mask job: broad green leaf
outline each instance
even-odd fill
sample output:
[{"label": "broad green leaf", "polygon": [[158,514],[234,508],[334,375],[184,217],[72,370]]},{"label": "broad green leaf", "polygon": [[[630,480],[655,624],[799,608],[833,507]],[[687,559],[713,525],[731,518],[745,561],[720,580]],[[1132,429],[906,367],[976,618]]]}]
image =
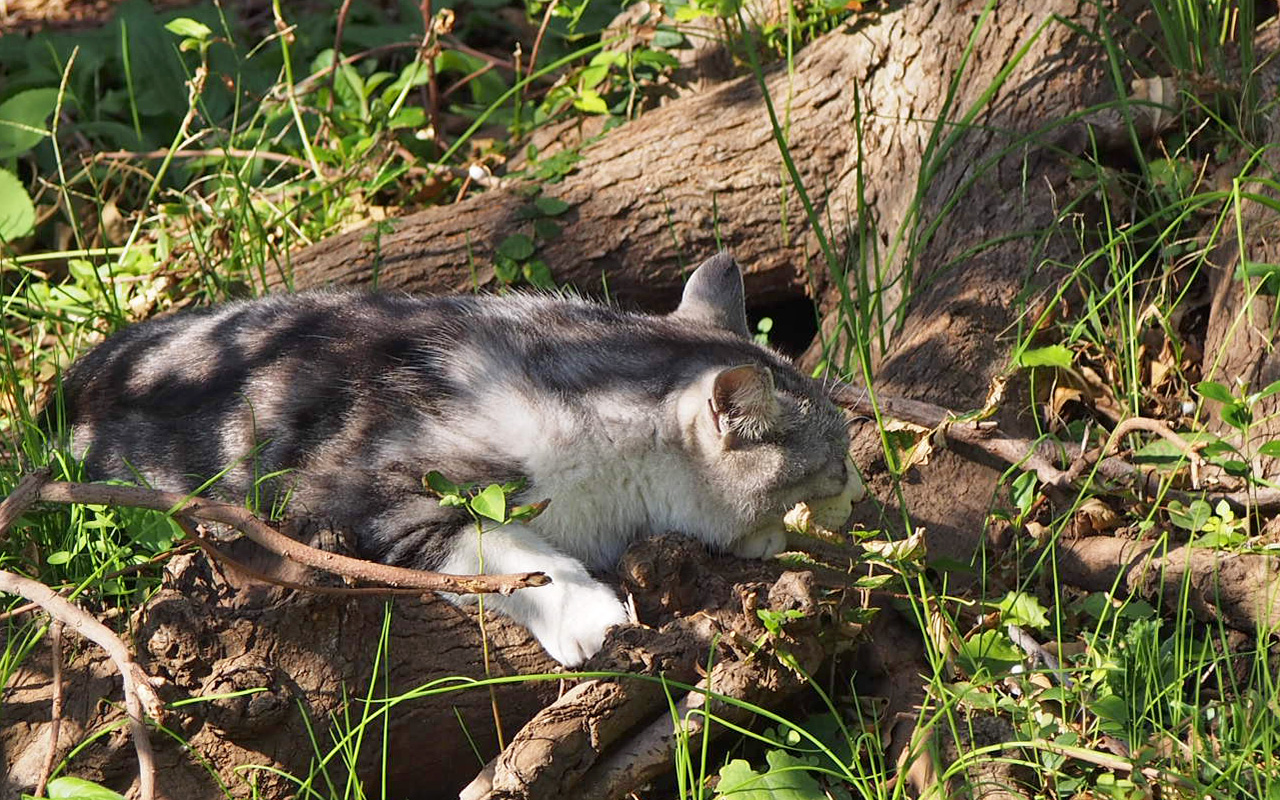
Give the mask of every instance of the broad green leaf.
[{"label": "broad green leaf", "polygon": [[1273,458],[1280,457],[1280,440],[1273,439],[1262,444],[1257,451],[1260,455]]},{"label": "broad green leaf", "polygon": [[1123,699],[1113,694],[1103,696],[1088,704],[1089,708],[1099,721],[1101,730],[1114,735],[1124,736],[1129,734],[1129,708]]},{"label": "broad green leaf", "polygon": [[49,781],[46,790],[47,797],[51,800],[124,800],[123,796],[94,782],[79,778],[67,776],[62,776]]},{"label": "broad green leaf", "polygon": [[1165,159],[1154,159],[1148,163],[1150,177],[1155,187],[1171,199],[1179,199],[1185,196],[1195,179],[1195,173],[1191,166],[1181,159]]},{"label": "broad green leaf", "polygon": [[604,114],[608,113],[608,107],[605,101],[601,95],[592,89],[585,89],[578,94],[574,101],[574,105],[577,109],[586,113],[597,114]]},{"label": "broad green leaf", "polygon": [[529,284],[538,288],[547,289],[555,289],[556,285],[550,269],[546,263],[540,259],[533,259],[523,265],[523,275]]},{"label": "broad green leaf", "polygon": [[497,522],[502,523],[506,521],[506,497],[500,485],[491,484],[473,498],[470,504],[473,511],[477,514]]},{"label": "broad green leaf", "polygon": [[1245,403],[1233,402],[1223,406],[1221,413],[1222,420],[1238,430],[1244,431],[1253,423],[1253,416],[1249,408]]},{"label": "broad green leaf", "polygon": [[39,88],[21,92],[0,103],[0,160],[23,154],[33,148],[49,134],[44,125],[57,106],[58,90],[53,88]]},{"label": "broad green leaf", "polygon": [[1014,666],[1022,662],[1024,654],[1009,639],[1003,631],[993,630],[986,630],[962,643],[957,653],[959,663],[969,675],[975,675],[983,671],[993,676],[1004,675]]},{"label": "broad green leaf", "polygon": [[515,282],[520,276],[521,272],[519,263],[499,253],[495,255],[493,264],[496,278],[497,277],[502,284],[510,284]]},{"label": "broad green leaf", "polygon": [[459,494],[462,490],[455,484],[446,478],[438,471],[432,470],[425,475],[423,480],[426,487],[434,493],[441,496],[455,494]]},{"label": "broad green leaf", "polygon": [[1042,604],[1033,596],[1025,592],[1010,592],[995,605],[1001,612],[1001,618],[1005,623],[1042,629],[1048,627],[1049,623],[1046,610]]},{"label": "broad green leaf", "polygon": [[1024,368],[1035,367],[1050,367],[1069,368],[1072,363],[1072,352],[1066,346],[1059,344],[1023,351],[1017,358],[1017,366]]},{"label": "broad green leaf", "polygon": [[1176,526],[1192,532],[1202,531],[1207,521],[1213,516],[1212,508],[1205,500],[1195,500],[1185,507],[1180,502],[1172,501],[1167,506],[1170,521]]},{"label": "broad green leaf", "polygon": [[14,174],[0,167],[0,242],[8,242],[26,236],[33,231],[35,220],[35,208],[23,185]]},{"label": "broad green leaf", "polygon": [[825,800],[828,796],[819,782],[805,768],[807,764],[782,750],[771,750],[765,755],[770,768],[762,774],[753,769],[746,760],[734,759],[721,768],[716,798],[731,798],[735,800]]},{"label": "broad green leaf", "polygon": [[543,218],[534,220],[533,224],[535,235],[539,238],[545,241],[553,241],[558,240],[563,231],[559,224],[550,219]]},{"label": "broad green leaf", "polygon": [[570,207],[569,203],[558,198],[544,195],[537,198],[534,202],[535,207],[544,215],[553,217],[558,216],[566,212]]},{"label": "broad green leaf", "polygon": [[1257,394],[1258,399],[1262,399],[1280,392],[1280,379],[1269,384]]},{"label": "broad green leaf", "polygon": [[1193,386],[1197,393],[1206,398],[1229,404],[1236,401],[1227,387],[1220,383],[1215,381],[1202,381]]},{"label": "broad green leaf", "polygon": [[497,253],[514,261],[522,261],[532,256],[535,250],[535,244],[530,236],[523,234],[512,234],[497,246]]},{"label": "broad green leaf", "polygon": [[178,36],[204,41],[212,36],[212,30],[207,26],[195,20],[184,17],[178,17],[165,24],[165,29]]},{"label": "broad green leaf", "polygon": [[390,120],[389,125],[390,129],[421,128],[425,127],[427,122],[426,111],[422,107],[416,106],[405,106]]}]

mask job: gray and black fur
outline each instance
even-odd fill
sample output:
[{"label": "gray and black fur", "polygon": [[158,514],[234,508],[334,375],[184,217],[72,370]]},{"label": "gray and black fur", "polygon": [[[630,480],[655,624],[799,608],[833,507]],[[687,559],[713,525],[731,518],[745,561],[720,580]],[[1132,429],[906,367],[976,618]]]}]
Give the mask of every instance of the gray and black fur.
[{"label": "gray and black fur", "polygon": [[[237,303],[138,324],[109,339],[74,364],[63,383],[74,448],[92,478],[140,479],[161,489],[192,491],[225,472],[207,493],[237,502],[288,503],[288,515],[351,533],[363,555],[386,563],[461,573],[475,571],[481,547],[487,572],[547,570],[554,583],[491,601],[529,627],[557,660],[575,665],[598,649],[606,628],[627,618],[616,598],[586,570],[610,567],[630,539],[674,528],[752,556],[780,549],[778,518],[795,501],[849,495],[856,480],[847,463],[845,421],[814,383],[747,335],[740,274],[731,257],[721,253],[698,268],[676,313],[660,317],[630,313],[578,299],[528,295],[421,298],[375,293],[320,292]],[[524,501],[551,498],[547,512],[533,521],[487,533],[478,543],[466,512],[443,506],[423,488],[422,477],[433,469],[456,482],[493,483],[528,478]]]}]

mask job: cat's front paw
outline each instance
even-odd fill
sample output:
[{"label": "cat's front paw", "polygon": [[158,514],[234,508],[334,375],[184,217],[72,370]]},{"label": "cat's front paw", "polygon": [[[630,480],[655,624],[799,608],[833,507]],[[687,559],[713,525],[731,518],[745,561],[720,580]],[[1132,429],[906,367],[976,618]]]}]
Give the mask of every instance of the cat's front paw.
[{"label": "cat's front paw", "polygon": [[753,559],[767,558],[777,554],[785,549],[787,541],[785,530],[779,525],[771,525],[760,529],[730,544],[730,552],[734,555],[742,558]]},{"label": "cat's front paw", "polygon": [[576,667],[599,651],[609,628],[630,621],[627,611],[610,588],[593,580],[583,581],[566,580],[562,583],[521,591],[530,592],[548,592],[538,602],[540,612],[527,626],[551,657],[566,667]]}]

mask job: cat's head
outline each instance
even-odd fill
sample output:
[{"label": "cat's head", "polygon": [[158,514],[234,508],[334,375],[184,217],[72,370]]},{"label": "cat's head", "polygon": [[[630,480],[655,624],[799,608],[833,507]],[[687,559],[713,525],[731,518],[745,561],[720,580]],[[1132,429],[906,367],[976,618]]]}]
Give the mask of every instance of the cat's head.
[{"label": "cat's head", "polygon": [[849,439],[845,415],[826,396],[818,384],[798,372],[790,363],[750,340],[742,279],[737,263],[725,252],[704,262],[690,278],[673,319],[722,331],[738,339],[728,358],[735,363],[712,364],[682,393],[679,412],[687,446],[730,519],[727,540],[717,542],[745,556],[766,556],[778,552],[786,542],[783,515],[798,502],[808,503],[816,523],[830,528],[842,524],[866,491],[848,455]]}]

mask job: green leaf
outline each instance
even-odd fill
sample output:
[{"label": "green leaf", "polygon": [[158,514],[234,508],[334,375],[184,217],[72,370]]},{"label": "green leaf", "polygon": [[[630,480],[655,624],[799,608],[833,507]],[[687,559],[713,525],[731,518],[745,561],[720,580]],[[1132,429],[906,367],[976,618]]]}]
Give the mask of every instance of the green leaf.
[{"label": "green leaf", "polygon": [[1002,619],[1005,623],[1041,629],[1047,628],[1049,624],[1046,609],[1035,597],[1025,592],[1010,592],[995,606],[1000,610]]},{"label": "green leaf", "polygon": [[1212,516],[1212,508],[1205,500],[1195,500],[1188,506],[1184,508],[1180,502],[1172,501],[1168,504],[1167,508],[1170,520],[1174,525],[1188,531],[1198,532],[1204,529],[1205,524]]},{"label": "green leaf", "polygon": [[117,793],[88,780],[67,776],[62,776],[49,781],[46,790],[47,797],[51,800],[124,800],[123,796]]},{"label": "green leaf", "polygon": [[1280,457],[1280,440],[1274,439],[1261,444],[1257,451],[1259,455],[1275,458]]},{"label": "green leaf", "polygon": [[1227,424],[1239,430],[1244,431],[1253,423],[1253,417],[1251,411],[1246,404],[1238,402],[1234,402],[1223,406],[1221,413],[1222,420]]},{"label": "green leaf", "polygon": [[0,167],[0,241],[9,242],[26,236],[32,232],[35,222],[35,208],[23,185],[14,174]]},{"label": "green leaf", "polygon": [[533,224],[535,236],[545,241],[555,241],[562,235],[562,227],[551,219],[536,219]]},{"label": "green leaf", "polygon": [[494,256],[494,267],[495,275],[501,283],[506,284],[514,283],[521,274],[520,265],[518,262],[506,257],[499,253]]},{"label": "green leaf", "polygon": [[1023,351],[1017,358],[1017,366],[1024,368],[1035,367],[1048,367],[1069,368],[1072,363],[1072,353],[1070,349],[1060,344]]},{"label": "green leaf", "polygon": [[1186,195],[1195,179],[1195,172],[1183,159],[1154,159],[1148,163],[1149,173],[1155,188],[1164,194],[1170,199],[1180,199]]},{"label": "green leaf", "polygon": [[986,630],[962,643],[957,653],[958,660],[964,670],[971,676],[983,671],[993,676],[1005,674],[1014,666],[1022,662],[1023,656],[1022,651],[1017,648],[1001,630]]},{"label": "green leaf", "polygon": [[1257,399],[1262,399],[1280,392],[1280,379],[1269,384],[1257,394]]},{"label": "green leaf", "polygon": [[516,521],[527,522],[542,514],[546,509],[550,502],[549,498],[532,503],[522,505],[512,508],[509,514],[509,518]]},{"label": "green leaf", "polygon": [[476,514],[500,523],[505,522],[507,518],[506,511],[506,496],[499,484],[491,484],[472,499],[470,505],[472,509]]},{"label": "green leaf", "polygon": [[608,107],[602,96],[597,92],[591,89],[583,89],[574,100],[573,104],[577,109],[586,113],[595,114],[604,114],[608,113]]},{"label": "green leaf", "polygon": [[178,36],[193,39],[203,42],[212,36],[212,30],[207,26],[195,20],[184,17],[178,17],[165,24],[165,29]]},{"label": "green leaf", "polygon": [[1225,385],[1215,381],[1202,381],[1193,386],[1197,393],[1206,398],[1229,404],[1235,402],[1235,399]]},{"label": "green leaf", "polygon": [[33,148],[49,134],[45,127],[46,121],[57,107],[58,90],[53,88],[39,88],[21,92],[0,103],[0,160],[20,155]]},{"label": "green leaf", "polygon": [[544,215],[552,217],[561,215],[567,211],[571,206],[569,203],[558,198],[543,195],[537,198],[534,202],[535,207]]},{"label": "green leaf", "polygon": [[497,253],[514,261],[522,261],[532,256],[535,250],[535,245],[532,238],[524,234],[512,234],[497,246]]},{"label": "green leaf", "polygon": [[414,106],[404,106],[389,122],[389,127],[394,130],[408,128],[422,128],[426,126],[427,120],[426,111],[422,107]]},{"label": "green leaf", "polygon": [[1122,736],[1129,734],[1129,708],[1123,699],[1116,695],[1112,694],[1101,697],[1089,704],[1089,708],[1099,721],[1101,730],[1110,734]]},{"label": "green leaf", "polygon": [[734,759],[721,768],[716,798],[731,798],[735,800],[825,800],[828,796],[813,775],[804,768],[810,765],[783,750],[770,750],[765,754],[770,768],[762,774],[753,769],[746,760]]},{"label": "green leaf", "polygon": [[543,289],[555,289],[556,285],[550,269],[546,263],[540,259],[534,259],[524,264],[522,269],[525,280],[531,285]]},{"label": "green leaf", "polygon": [[461,494],[462,489],[451,481],[444,477],[440,472],[432,470],[425,475],[423,481],[426,488],[433,493],[440,496]]}]

